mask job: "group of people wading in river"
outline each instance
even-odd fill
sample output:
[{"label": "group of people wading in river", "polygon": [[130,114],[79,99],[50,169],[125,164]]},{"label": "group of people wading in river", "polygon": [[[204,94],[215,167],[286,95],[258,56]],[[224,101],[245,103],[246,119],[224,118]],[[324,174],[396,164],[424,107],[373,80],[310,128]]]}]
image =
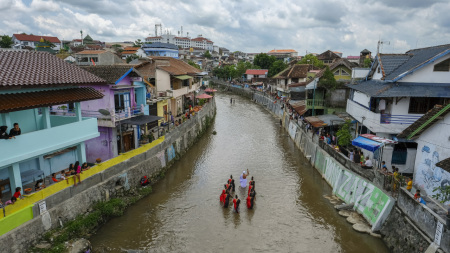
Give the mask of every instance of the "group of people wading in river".
[{"label": "group of people wading in river", "polygon": [[[234,200],[231,194],[235,192],[235,182],[231,174],[229,179],[228,179],[220,196],[220,202],[224,208],[228,208],[231,198],[233,203],[235,212],[239,214],[239,210],[240,200],[236,194]],[[255,182],[253,177],[251,177],[247,194],[246,203],[248,209],[253,209],[256,194],[255,187]],[[249,174],[249,170],[243,172],[240,178],[240,185],[244,190],[247,186],[247,177]]]}]

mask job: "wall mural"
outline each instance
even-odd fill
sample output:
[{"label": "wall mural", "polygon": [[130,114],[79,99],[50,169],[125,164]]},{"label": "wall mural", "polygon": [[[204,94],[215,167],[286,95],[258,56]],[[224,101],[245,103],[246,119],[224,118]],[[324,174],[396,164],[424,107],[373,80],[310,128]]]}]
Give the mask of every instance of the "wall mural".
[{"label": "wall mural", "polygon": [[417,153],[418,158],[416,161],[416,170],[415,172],[414,183],[426,192],[427,195],[432,195],[437,193],[432,191],[439,186],[443,186],[450,185],[450,173],[447,172],[436,166],[436,164],[441,160],[440,155],[435,146],[431,144],[427,144],[422,147]]}]

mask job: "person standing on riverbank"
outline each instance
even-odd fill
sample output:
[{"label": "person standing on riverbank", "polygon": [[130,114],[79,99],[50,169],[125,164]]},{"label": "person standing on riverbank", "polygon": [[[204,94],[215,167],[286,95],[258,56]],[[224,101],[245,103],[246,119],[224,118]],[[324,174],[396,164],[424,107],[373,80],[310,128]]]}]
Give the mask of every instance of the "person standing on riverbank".
[{"label": "person standing on riverbank", "polygon": [[247,179],[246,179],[249,174],[249,170],[246,171],[248,172],[243,171],[242,175],[240,177],[240,183],[242,188],[246,188],[247,186]]}]

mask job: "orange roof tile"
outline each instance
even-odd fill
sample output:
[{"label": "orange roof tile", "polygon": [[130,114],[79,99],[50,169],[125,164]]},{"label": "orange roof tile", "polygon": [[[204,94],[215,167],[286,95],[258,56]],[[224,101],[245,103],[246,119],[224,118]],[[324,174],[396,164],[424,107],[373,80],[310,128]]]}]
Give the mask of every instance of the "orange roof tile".
[{"label": "orange roof tile", "polygon": [[104,50],[85,50],[83,51],[82,51],[76,54],[101,54],[107,52]]},{"label": "orange roof tile", "polygon": [[13,35],[17,40],[24,41],[28,41],[39,42],[41,39],[42,38],[45,40],[47,40],[52,43],[61,43],[61,42],[57,37],[47,36],[34,35],[20,34],[13,34]]},{"label": "orange roof tile", "polygon": [[268,52],[271,53],[291,53],[298,52],[292,49],[275,49]]}]

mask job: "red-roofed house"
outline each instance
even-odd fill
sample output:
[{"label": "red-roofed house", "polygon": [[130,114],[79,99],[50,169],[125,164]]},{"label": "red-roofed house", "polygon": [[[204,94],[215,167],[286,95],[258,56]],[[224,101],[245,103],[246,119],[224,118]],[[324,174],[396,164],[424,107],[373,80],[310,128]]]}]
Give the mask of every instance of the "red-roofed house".
[{"label": "red-roofed house", "polygon": [[60,40],[56,37],[48,36],[33,35],[21,34],[13,34],[12,38],[14,43],[14,47],[19,48],[21,48],[27,46],[34,48],[35,48],[38,43],[40,42],[41,38],[50,42],[57,46],[52,49],[56,50],[60,50],[62,46],[62,44]]},{"label": "red-roofed house", "polygon": [[298,52],[292,49],[275,49],[270,51],[266,54],[276,57],[278,59],[280,59],[286,61],[290,61],[290,60],[298,57]]},{"label": "red-roofed house", "polygon": [[245,73],[244,75],[246,76],[246,80],[251,80],[253,78],[267,78],[268,72],[268,70],[266,69],[248,69]]}]

